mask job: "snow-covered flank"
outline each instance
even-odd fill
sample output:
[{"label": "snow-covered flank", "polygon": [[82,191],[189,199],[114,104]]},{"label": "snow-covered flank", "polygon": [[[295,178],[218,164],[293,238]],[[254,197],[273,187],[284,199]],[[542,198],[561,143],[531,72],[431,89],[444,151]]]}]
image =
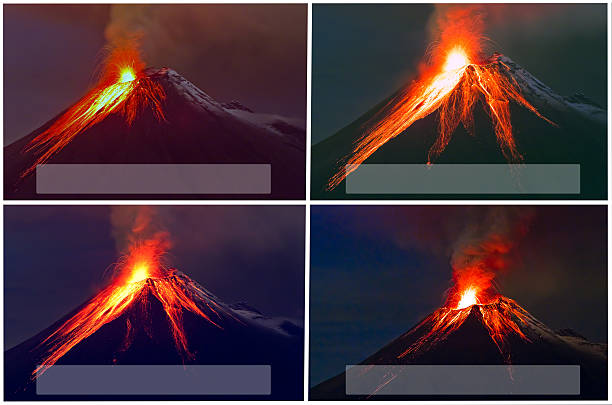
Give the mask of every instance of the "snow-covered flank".
[{"label": "snow-covered flank", "polygon": [[305,130],[303,122],[299,119],[289,118],[274,114],[268,114],[256,113],[239,102],[235,101],[223,104],[218,102],[172,69],[168,68],[163,68],[158,70],[152,69],[148,69],[145,73],[151,77],[160,77],[164,76],[167,83],[173,86],[177,93],[196,106],[208,112],[221,117],[229,115],[239,120],[248,125],[262,129],[269,134],[281,137],[284,141],[299,147],[303,149],[305,145]]},{"label": "snow-covered flank", "polygon": [[227,103],[223,103],[222,106],[227,110],[241,110],[253,113],[255,112],[249,108],[245,106],[237,100],[233,100],[233,101]]},{"label": "snow-covered flank", "polygon": [[256,113],[234,100],[233,102],[224,104],[226,111],[241,120],[255,126],[263,128],[267,131],[300,148],[303,148],[305,144],[305,129],[302,121],[295,118],[289,118],[274,114]]},{"label": "snow-covered flank", "polygon": [[235,304],[231,304],[229,307],[241,316],[251,320],[264,327],[276,330],[278,332],[290,336],[295,336],[303,333],[303,326],[300,326],[300,322],[299,320],[280,317],[272,318],[264,316],[261,312],[254,308],[243,302],[240,302]]},{"label": "snow-covered flank", "polygon": [[278,333],[289,336],[294,336],[302,332],[303,327],[298,326],[297,321],[285,318],[273,318],[265,317],[261,312],[245,303],[241,302],[236,304],[228,305],[224,303],[198,283],[179,271],[175,271],[174,276],[181,278],[189,289],[189,295],[202,305],[208,305],[212,304],[214,308],[223,310],[217,313],[223,313],[243,323],[250,323],[266,329],[271,329]]},{"label": "snow-covered flank", "polygon": [[[285,135],[290,129],[304,131],[304,126],[301,120],[293,118],[287,118],[279,115],[273,114],[256,113],[250,110],[234,108],[231,106],[230,108],[226,108],[226,111],[239,118],[257,125],[265,127],[275,132],[279,135]],[[283,128],[280,124],[284,124],[287,128]]]},{"label": "snow-covered flank", "polygon": [[538,107],[545,106],[563,110],[572,110],[589,119],[605,124],[607,120],[607,112],[599,106],[595,104],[583,95],[577,94],[571,97],[566,97],[559,95],[507,56],[500,54],[494,54],[493,58],[496,62],[504,65],[507,69],[499,69],[518,83],[524,95]]},{"label": "snow-covered flank", "polygon": [[189,81],[172,69],[168,68],[163,68],[156,71],[148,70],[145,72],[151,77],[164,77],[168,84],[172,85],[175,88],[176,92],[194,105],[208,112],[218,115],[222,115],[225,113],[225,109],[216,101]]}]

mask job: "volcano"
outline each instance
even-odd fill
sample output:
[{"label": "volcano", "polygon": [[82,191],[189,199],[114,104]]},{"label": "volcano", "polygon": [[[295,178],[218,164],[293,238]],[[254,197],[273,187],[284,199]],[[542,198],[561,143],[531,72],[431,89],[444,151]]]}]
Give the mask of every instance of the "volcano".
[{"label": "volcano", "polygon": [[[271,194],[247,196],[251,198],[305,198],[305,129],[300,121],[271,114],[256,113],[236,101],[228,103],[218,102],[170,68],[144,69],[117,73],[111,85],[107,81],[95,88],[82,99],[36,130],[4,148],[4,194],[7,199],[58,198],[73,198],[77,195],[36,194],[36,166],[44,163],[83,164],[271,164]],[[183,195],[187,198],[244,198],[248,195]],[[120,194],[111,197],[125,199],[143,198],[142,194]],[[78,195],[79,198],[104,199],[109,195]],[[172,196],[158,194],[149,196],[155,198],[168,198]]]},{"label": "volcano", "polygon": [[[444,164],[475,163],[580,164],[581,198],[604,198],[606,194],[606,136],[607,124],[606,111],[580,94],[570,97],[559,95],[507,56],[495,53],[486,59],[469,52],[471,44],[458,49],[451,44],[442,48],[439,60],[421,77],[381,102],[356,120],[325,140],[312,147],[312,196],[319,199],[352,198],[372,198],[372,195],[346,195],[345,190],[346,178],[345,165],[351,164],[354,171],[361,164]],[[428,195],[387,195],[390,198],[424,198]],[[568,198],[568,196],[536,195],[529,198]],[[452,195],[436,195],[436,198],[457,198]],[[462,197],[481,198],[482,195],[462,195]],[[509,194],[506,198],[518,198]]]},{"label": "volcano", "polygon": [[[152,262],[143,262],[138,257],[125,263],[130,271],[117,277],[104,289],[48,328],[28,340],[5,352],[5,400],[62,399],[121,399],[117,396],[88,396],[36,395],[36,379],[54,365],[270,365],[271,370],[271,394],[254,398],[302,400],[303,394],[303,328],[286,319],[269,318],[244,303],[227,305],[188,276],[175,269],[161,269]],[[184,396],[164,396],[164,399],[198,399]],[[249,398],[243,395],[235,398]]]},{"label": "volcano", "polygon": [[[439,308],[412,328],[363,361],[360,365],[580,365],[580,395],[565,397],[575,399],[607,399],[607,344],[592,343],[570,329],[554,331],[533,316],[513,300],[500,295],[485,304],[476,303],[466,294],[456,306]],[[369,395],[355,396],[346,395],[346,373],[342,373],[311,388],[309,399],[318,400],[341,399],[403,399],[384,395],[377,397],[374,389]],[[379,388],[394,384],[394,376],[389,373],[376,382]],[[427,397],[407,396],[402,398],[439,400],[452,398],[440,395]],[[496,396],[488,399],[523,399],[527,397],[514,395],[506,397]],[[483,397],[455,396],[454,399],[483,399]]]}]

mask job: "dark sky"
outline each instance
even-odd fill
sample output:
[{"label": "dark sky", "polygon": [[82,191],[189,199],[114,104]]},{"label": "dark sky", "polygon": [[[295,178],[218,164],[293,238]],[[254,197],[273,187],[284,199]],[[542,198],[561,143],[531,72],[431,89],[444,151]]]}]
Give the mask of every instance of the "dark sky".
[{"label": "dark sky", "polygon": [[93,82],[92,75],[102,55],[101,51],[115,31],[141,32],[144,57],[149,66],[170,66],[218,101],[238,100],[255,111],[280,114],[305,120],[306,109],[307,5],[173,5],[4,5],[4,78],[5,144],[23,137],[62,111],[81,97]]},{"label": "dark sky", "polygon": [[[168,257],[169,265],[176,267],[216,295],[225,303],[246,302],[267,315],[288,317],[302,323],[304,311],[304,245],[305,208],[300,206],[159,206],[156,211],[164,223],[173,245]],[[118,255],[111,227],[111,209],[107,206],[5,206],[4,225],[4,250],[5,347],[10,348],[44,329],[92,296],[104,285],[103,274],[106,268],[117,260]]]},{"label": "dark sky", "polygon": [[444,292],[449,287],[452,273],[450,262],[452,247],[465,232],[475,226],[488,229],[488,213],[510,213],[515,216],[525,214],[530,219],[524,235],[513,240],[516,244],[507,257],[508,266],[496,279],[502,294],[515,300],[532,314],[553,329],[571,328],[595,342],[607,342],[607,206],[518,206],[514,207],[462,206],[311,206],[310,332],[310,386],[314,385],[341,372],[347,364],[356,364],[414,326],[420,320],[444,303]]},{"label": "dark sky", "polygon": [[[378,5],[359,4],[341,5],[315,4],[313,8],[312,127],[312,143],[317,143],[347,125],[414,78],[418,67],[431,41],[430,35],[435,6],[414,4]],[[485,14],[486,36],[493,41],[491,49],[507,55],[561,95],[570,95],[581,92],[604,107],[607,99],[607,72],[606,61],[607,49],[606,4],[489,4],[478,7]]]}]

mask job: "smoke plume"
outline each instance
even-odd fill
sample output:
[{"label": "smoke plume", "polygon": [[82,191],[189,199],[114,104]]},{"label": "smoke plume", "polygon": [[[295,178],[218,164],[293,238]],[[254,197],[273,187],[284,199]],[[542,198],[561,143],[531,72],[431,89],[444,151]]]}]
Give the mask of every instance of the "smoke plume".
[{"label": "smoke plume", "polygon": [[520,265],[520,258],[515,250],[520,244],[536,217],[536,208],[528,206],[422,206],[412,207],[408,210],[403,207],[388,207],[385,221],[381,221],[381,237],[385,237],[389,228],[398,230],[394,242],[404,249],[417,249],[440,258],[442,265],[447,259],[452,271],[451,287],[447,291],[446,297],[447,305],[453,305],[458,293],[471,286],[477,286],[484,300],[495,298],[498,293],[495,281],[499,275]]},{"label": "smoke plume", "polygon": [[491,207],[483,213],[480,209],[480,217],[471,219],[465,226],[452,246],[451,263],[454,284],[449,291],[449,299],[455,296],[452,292],[462,291],[466,288],[473,285],[479,286],[485,296],[496,295],[497,291],[495,286],[494,279],[498,273],[507,269],[509,264],[509,256],[512,250],[527,231],[534,215],[533,209],[526,207],[504,207]]},{"label": "smoke plume", "polygon": [[151,246],[155,246],[157,250],[164,252],[170,249],[172,245],[169,232],[167,231],[162,217],[158,212],[156,208],[151,206],[112,206],[110,218],[111,216],[112,235],[115,240],[116,248],[119,254],[125,254],[134,246],[141,244],[146,244]]},{"label": "smoke plume", "polygon": [[237,99],[261,112],[281,113],[300,118],[304,109],[306,66],[307,9],[304,5],[224,4],[185,4],[178,6],[165,4],[116,4],[111,5],[108,24],[105,29],[106,40],[111,46],[131,38],[139,38],[146,64],[153,67],[172,67],[216,99],[223,101]]},{"label": "smoke plume", "polygon": [[486,4],[440,4],[435,4],[435,9],[428,22],[429,35],[432,42],[439,40],[440,28],[459,23],[469,23],[475,28],[487,33],[488,48],[493,47],[503,49],[483,49],[483,51],[497,50],[510,55],[520,54],[520,49],[507,49],[520,46],[521,41],[528,37],[540,41],[580,34],[589,35],[601,28],[592,21],[601,19],[603,8],[599,10],[594,7],[584,7],[580,4],[530,4],[508,3]]}]

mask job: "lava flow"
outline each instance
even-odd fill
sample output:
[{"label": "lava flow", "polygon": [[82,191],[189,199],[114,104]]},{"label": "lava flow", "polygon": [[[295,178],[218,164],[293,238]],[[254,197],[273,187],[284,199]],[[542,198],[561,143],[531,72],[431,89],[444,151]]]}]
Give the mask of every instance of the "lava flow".
[{"label": "lava flow", "polygon": [[[85,306],[48,336],[39,346],[45,349],[44,357],[32,374],[33,379],[54,364],[75,346],[96,332],[104,325],[116,319],[126,312],[131,304],[139,300],[146,300],[149,293],[162,304],[173,338],[177,350],[184,359],[192,359],[183,325],[182,317],[183,311],[188,311],[206,320],[216,327],[223,329],[220,325],[211,319],[211,316],[219,317],[219,312],[224,310],[210,294],[188,279],[175,276],[176,271],[165,267],[162,263],[163,252],[155,240],[145,240],[132,245],[127,255],[116,265],[114,276],[110,284],[84,305]],[[128,318],[125,325],[129,335],[131,324]],[[128,339],[126,346],[130,344]]]},{"label": "lava flow", "polygon": [[510,363],[510,356],[507,344],[507,337],[511,334],[515,335],[524,340],[530,341],[520,328],[520,323],[525,323],[528,317],[528,313],[514,301],[506,297],[487,291],[488,286],[470,285],[464,289],[450,295],[445,306],[437,310],[421,322],[415,329],[428,328],[427,332],[400,354],[397,358],[409,358],[414,354],[432,347],[444,340],[452,333],[459,328],[468,317],[472,311],[478,311],[491,338],[500,352],[505,362]]},{"label": "lava flow", "polygon": [[351,153],[340,161],[337,172],[328,181],[327,190],[332,190],[385,143],[399,135],[417,121],[437,111],[439,115],[439,134],[428,153],[428,165],[437,158],[447,146],[454,131],[461,122],[468,131],[473,132],[473,110],[480,99],[491,119],[499,146],[505,158],[510,162],[521,162],[522,157],[517,148],[513,133],[509,107],[511,101],[518,103],[549,123],[556,125],[540,114],[522,95],[518,84],[502,71],[509,69],[496,54],[487,60],[482,57],[482,24],[476,19],[460,15],[448,17],[447,26],[441,31],[439,44],[434,49],[432,62],[419,79],[394,98],[366,124],[366,130],[356,142]]},{"label": "lava flow", "polygon": [[143,72],[145,66],[141,59],[139,52],[135,44],[129,42],[113,48],[104,64],[103,73],[97,85],[67,111],[48,128],[33,139],[25,148],[23,152],[36,151],[38,156],[34,164],[21,174],[22,179],[34,171],[37,165],[43,164],[61,150],[79,134],[103,120],[112,113],[119,112],[130,126],[139,111],[146,107],[150,107],[158,120],[165,120],[162,105],[165,95],[163,88],[148,77]]}]

